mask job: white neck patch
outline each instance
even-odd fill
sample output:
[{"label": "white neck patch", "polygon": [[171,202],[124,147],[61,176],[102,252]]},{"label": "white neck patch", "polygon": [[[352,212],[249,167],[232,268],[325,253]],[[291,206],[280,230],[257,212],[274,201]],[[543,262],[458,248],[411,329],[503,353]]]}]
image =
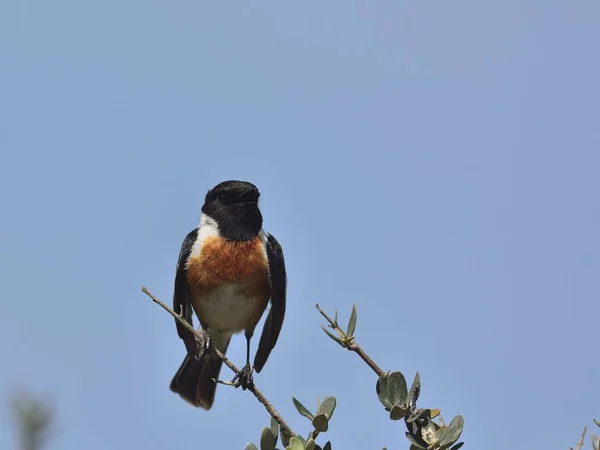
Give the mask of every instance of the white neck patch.
[{"label": "white neck patch", "polygon": [[203,213],[201,215],[200,222],[198,228],[198,233],[197,238],[192,247],[188,260],[188,262],[191,258],[200,256],[201,251],[203,243],[207,238],[212,237],[220,237],[219,227],[215,220]]}]

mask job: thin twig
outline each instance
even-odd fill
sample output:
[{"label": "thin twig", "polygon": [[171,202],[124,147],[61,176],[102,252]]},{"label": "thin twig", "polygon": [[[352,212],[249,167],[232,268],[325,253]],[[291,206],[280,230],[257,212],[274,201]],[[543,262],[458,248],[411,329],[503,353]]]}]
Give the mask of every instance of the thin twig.
[{"label": "thin twig", "polygon": [[215,378],[211,379],[216,383],[225,385],[230,386],[236,387],[237,385],[236,383],[224,380],[214,379]]},{"label": "thin twig", "polygon": [[[277,422],[284,433],[288,436],[288,440],[292,437],[296,435],[291,429],[280,415],[253,382],[251,385],[247,387],[247,390],[253,393],[257,400],[264,405],[268,412]],[[156,303],[168,312],[189,331],[191,332],[202,341],[206,338],[180,315],[176,313],[169,307],[148,291],[146,287],[142,287],[142,291],[152,299]],[[228,367],[236,374],[236,376],[240,374],[240,370],[224,355],[216,348],[214,347],[210,350],[215,353],[223,362]],[[230,384],[225,382],[221,384]]]},{"label": "thin twig", "polygon": [[576,446],[576,450],[580,450],[582,447],[584,443],[584,437],[586,433],[587,429],[587,426],[584,428],[580,438]]},{"label": "thin twig", "polygon": [[[354,338],[346,340],[342,339],[341,341],[343,346],[349,350],[354,352],[358,354],[380,378],[385,376],[386,374],[366,353],[356,342]],[[316,308],[321,314],[329,323],[331,328],[332,328],[342,336],[346,338],[346,333],[340,328],[338,322],[337,324],[337,319],[332,319],[322,310],[317,303]]]}]

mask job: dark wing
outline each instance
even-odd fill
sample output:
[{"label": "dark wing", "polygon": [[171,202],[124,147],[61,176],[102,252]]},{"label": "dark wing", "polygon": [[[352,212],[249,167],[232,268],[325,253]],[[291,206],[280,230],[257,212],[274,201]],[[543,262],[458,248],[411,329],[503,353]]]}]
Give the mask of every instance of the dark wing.
[{"label": "dark wing", "polygon": [[284,320],[286,305],[286,298],[287,278],[284,258],[282,249],[276,238],[269,234],[267,241],[267,254],[269,269],[270,293],[271,307],[263,328],[257,352],[254,361],[254,367],[257,373],[261,371],[277,341]]},{"label": "dark wing", "polygon": [[[193,245],[198,235],[198,228],[189,233],[183,241],[178,260],[174,287],[173,308],[177,314],[181,314],[188,323],[193,326],[192,317],[192,298],[190,289],[186,279],[186,271],[185,267]],[[178,335],[184,341],[188,354],[195,354],[197,350],[194,335],[175,319]]]}]

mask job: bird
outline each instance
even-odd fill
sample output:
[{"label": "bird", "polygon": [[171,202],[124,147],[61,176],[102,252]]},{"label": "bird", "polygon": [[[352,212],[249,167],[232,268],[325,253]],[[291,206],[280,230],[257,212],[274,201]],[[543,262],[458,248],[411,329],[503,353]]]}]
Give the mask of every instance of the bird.
[{"label": "bird", "polygon": [[[278,340],[284,320],[286,308],[287,275],[282,246],[272,234],[263,229],[263,218],[258,204],[260,195],[258,188],[248,181],[228,180],[218,184],[207,192],[201,210],[199,225],[187,234],[181,246],[174,280],[173,309],[192,326],[194,312],[202,330],[210,336],[212,345],[225,355],[233,335],[244,332],[246,340],[246,364],[241,372],[241,383],[252,383],[252,371],[261,372]],[[210,410],[214,402],[217,381],[222,367],[222,360],[208,348],[206,354],[200,357],[196,339],[191,331],[176,320],[177,331],[188,352],[171,382],[169,389],[191,405]],[[250,363],[250,344],[256,327],[270,303],[270,308],[265,320],[252,367]]]}]

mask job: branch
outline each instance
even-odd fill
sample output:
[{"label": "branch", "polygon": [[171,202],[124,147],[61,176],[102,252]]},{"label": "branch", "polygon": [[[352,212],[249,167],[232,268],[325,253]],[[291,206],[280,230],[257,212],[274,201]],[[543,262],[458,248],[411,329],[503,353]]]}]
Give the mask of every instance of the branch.
[{"label": "branch", "polygon": [[[337,336],[322,325],[321,327],[328,336],[342,347],[354,352],[378,375],[376,390],[379,399],[392,420],[404,419],[407,429],[406,436],[411,443],[411,448],[430,449],[443,449],[458,450],[465,442],[455,444],[461,436],[464,426],[464,419],[459,415],[455,416],[449,424],[445,425],[441,418],[439,409],[425,408],[417,408],[416,403],[419,397],[421,389],[421,384],[419,372],[417,372],[409,390],[404,376],[400,371],[384,372],[366,353],[356,342],[354,335],[357,319],[356,305],[353,305],[346,332],[341,328],[337,319],[337,310],[333,318],[329,317],[316,303],[317,310],[329,323],[328,327],[334,330]],[[440,424],[431,421],[437,416]],[[580,444],[576,450],[582,450]]]},{"label": "branch", "polygon": [[584,427],[583,431],[578,442],[576,446],[576,450],[580,450],[582,447],[584,443],[584,437],[586,433],[587,429],[587,427]]},{"label": "branch", "polygon": [[337,339],[323,328],[327,333],[343,347],[358,354],[380,378],[385,376],[386,374],[366,353],[355,341],[353,336],[348,336],[339,326],[337,319],[337,312],[335,319],[331,319],[316,303],[316,308],[329,323],[329,327],[335,330],[339,334],[341,339]]},{"label": "branch", "polygon": [[[247,389],[254,394],[258,401],[264,405],[268,412],[277,422],[281,428],[283,433],[288,436],[287,440],[296,435],[287,424],[280,415],[253,382]],[[156,303],[172,315],[175,319],[202,341],[206,338],[203,335],[191,325],[180,315],[175,312],[146,289],[146,287],[142,287],[142,291]],[[223,354],[216,348],[210,349],[222,360],[224,364],[232,370],[238,377],[241,371]],[[222,383],[226,385],[230,383]]]}]

